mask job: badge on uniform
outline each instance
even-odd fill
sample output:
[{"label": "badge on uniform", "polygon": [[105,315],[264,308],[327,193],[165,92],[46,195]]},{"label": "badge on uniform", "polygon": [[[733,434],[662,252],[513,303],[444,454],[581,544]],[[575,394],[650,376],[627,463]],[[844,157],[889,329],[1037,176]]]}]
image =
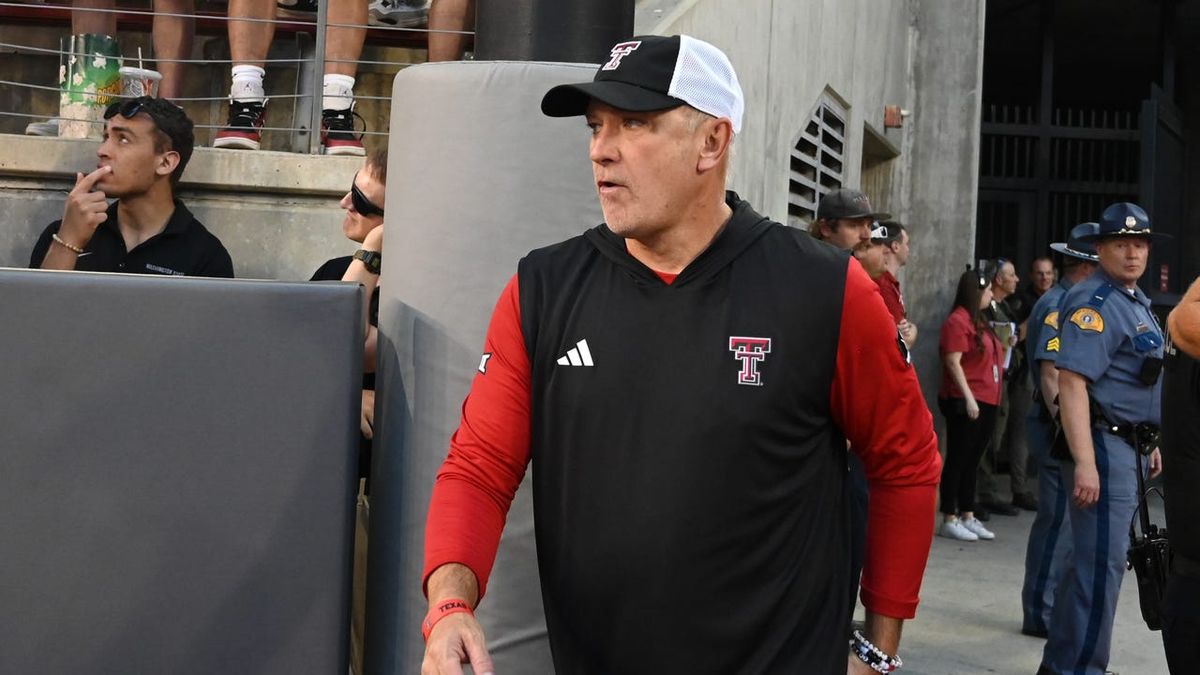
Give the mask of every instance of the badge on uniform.
[{"label": "badge on uniform", "polygon": [[1046,351],[1055,353],[1059,352],[1060,348],[1060,338],[1057,336],[1048,341],[1046,345]]},{"label": "badge on uniform", "polygon": [[1105,327],[1104,320],[1099,312],[1089,307],[1084,307],[1076,310],[1070,317],[1070,322],[1074,324],[1082,330],[1102,333]]},{"label": "badge on uniform", "polygon": [[1047,314],[1044,320],[1044,324],[1051,327],[1055,329],[1059,329],[1058,320],[1059,312],[1056,310]]}]

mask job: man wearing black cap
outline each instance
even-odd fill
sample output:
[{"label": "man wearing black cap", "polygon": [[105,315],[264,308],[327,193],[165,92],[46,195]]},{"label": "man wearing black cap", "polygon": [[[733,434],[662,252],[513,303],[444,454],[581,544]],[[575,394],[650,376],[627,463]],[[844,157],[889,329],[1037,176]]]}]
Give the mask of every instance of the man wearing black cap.
[{"label": "man wearing black cap", "polygon": [[1167,319],[1169,343],[1164,373],[1163,428],[1162,447],[1165,467],[1163,479],[1165,489],[1166,521],[1173,551],[1172,563],[1163,606],[1163,638],[1168,666],[1172,675],[1182,675],[1193,672],[1200,661],[1200,493],[1196,489],[1200,482],[1200,280],[1196,280]]},{"label": "man wearing black cap", "polygon": [[861,243],[869,241],[871,232],[877,221],[891,219],[891,214],[873,211],[868,197],[863,193],[854,189],[839,188],[829,192],[820,199],[817,210],[817,217],[809,226],[809,234],[844,250],[852,250]]},{"label": "man wearing black cap", "polygon": [[1102,212],[1097,233],[1081,239],[1095,242],[1100,269],[1067,291],[1060,306],[1058,356],[1059,413],[1071,460],[1061,462],[1064,489],[1071,497],[1068,513],[1071,553],[1056,594],[1040,674],[1103,675],[1108,664],[1113,622],[1129,546],[1128,529],[1139,499],[1139,486],[1148,471],[1151,478],[1161,470],[1161,457],[1156,447],[1160,414],[1163,335],[1145,294],[1137,286],[1148,259],[1153,234],[1147,213],[1134,203],[1117,203]]},{"label": "man wearing black cap", "polygon": [[1051,617],[1055,592],[1062,575],[1070,546],[1066,525],[1068,494],[1064,491],[1060,462],[1049,454],[1053,431],[1053,421],[1057,418],[1058,372],[1054,363],[1059,350],[1059,305],[1069,288],[1086,279],[1095,271],[1098,258],[1093,245],[1083,239],[1096,234],[1099,226],[1095,223],[1082,223],[1071,230],[1067,242],[1054,242],[1049,247],[1063,256],[1064,274],[1060,282],[1043,293],[1031,308],[1025,345],[1036,406],[1029,411],[1025,419],[1027,443],[1031,461],[1036,463],[1038,484],[1037,511],[1028,539],[1022,595],[1023,619],[1022,634],[1046,638]]},{"label": "man wearing black cap", "polygon": [[[508,506],[531,458],[542,592],[556,672],[561,674],[638,672],[865,673],[894,670],[902,620],[913,616],[931,538],[939,458],[930,415],[876,286],[847,254],[761,216],[725,187],[730,146],[744,116],[742,93],[731,64],[717,48],[694,38],[649,36],[619,43],[592,82],[553,88],[541,102],[548,116],[586,116],[595,181],[606,222],[583,235],[525,256],[497,305],[460,425],[434,487],[426,528],[425,587],[429,600],[423,673],[460,673],[463,661],[482,674],[493,668],[472,610],[483,594]],[[867,627],[847,654],[849,575],[845,439],[850,438],[878,495],[871,507],[871,538],[863,580]]]}]

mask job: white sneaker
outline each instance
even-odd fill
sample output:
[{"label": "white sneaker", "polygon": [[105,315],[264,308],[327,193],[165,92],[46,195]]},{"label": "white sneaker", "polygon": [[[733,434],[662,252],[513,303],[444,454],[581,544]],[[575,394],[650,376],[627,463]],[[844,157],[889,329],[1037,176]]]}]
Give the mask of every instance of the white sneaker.
[{"label": "white sneaker", "polygon": [[962,526],[982,540],[993,540],[995,537],[994,533],[984,527],[982,523],[976,518],[973,517],[969,519],[964,519],[960,521]]},{"label": "white sneaker", "polygon": [[372,0],[368,7],[368,24],[374,26],[409,27],[423,26],[427,24],[430,0]]},{"label": "white sneaker", "polygon": [[27,125],[25,131],[25,135],[40,136],[50,136],[57,137],[59,133],[60,119],[54,118],[41,122],[33,122]]},{"label": "white sneaker", "polygon": [[980,538],[974,533],[968,529],[958,520],[944,521],[939,532],[941,536],[962,541],[976,541]]}]

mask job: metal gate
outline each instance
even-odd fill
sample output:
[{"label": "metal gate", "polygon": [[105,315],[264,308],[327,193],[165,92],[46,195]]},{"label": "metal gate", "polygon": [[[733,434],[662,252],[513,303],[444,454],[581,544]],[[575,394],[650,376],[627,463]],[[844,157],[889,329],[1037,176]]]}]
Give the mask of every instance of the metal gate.
[{"label": "metal gate", "polygon": [[1055,108],[1049,125],[1039,125],[1036,106],[992,105],[985,107],[983,120],[976,239],[976,258],[1005,257],[1015,261],[1022,275],[1035,257],[1046,255],[1049,242],[1063,240],[1070,228],[1081,222],[1096,220],[1105,206],[1115,201],[1138,201],[1141,172],[1141,134],[1136,111],[1065,108]]}]

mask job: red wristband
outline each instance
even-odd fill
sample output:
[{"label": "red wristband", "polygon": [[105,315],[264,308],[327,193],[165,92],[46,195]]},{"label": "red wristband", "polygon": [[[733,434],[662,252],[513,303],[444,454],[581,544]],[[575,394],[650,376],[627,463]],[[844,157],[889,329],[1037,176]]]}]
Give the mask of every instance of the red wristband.
[{"label": "red wristband", "polygon": [[422,632],[424,640],[428,640],[430,634],[435,625],[441,620],[447,616],[457,613],[464,613],[473,614],[471,606],[464,600],[456,598],[449,598],[430,608],[422,624]]}]

